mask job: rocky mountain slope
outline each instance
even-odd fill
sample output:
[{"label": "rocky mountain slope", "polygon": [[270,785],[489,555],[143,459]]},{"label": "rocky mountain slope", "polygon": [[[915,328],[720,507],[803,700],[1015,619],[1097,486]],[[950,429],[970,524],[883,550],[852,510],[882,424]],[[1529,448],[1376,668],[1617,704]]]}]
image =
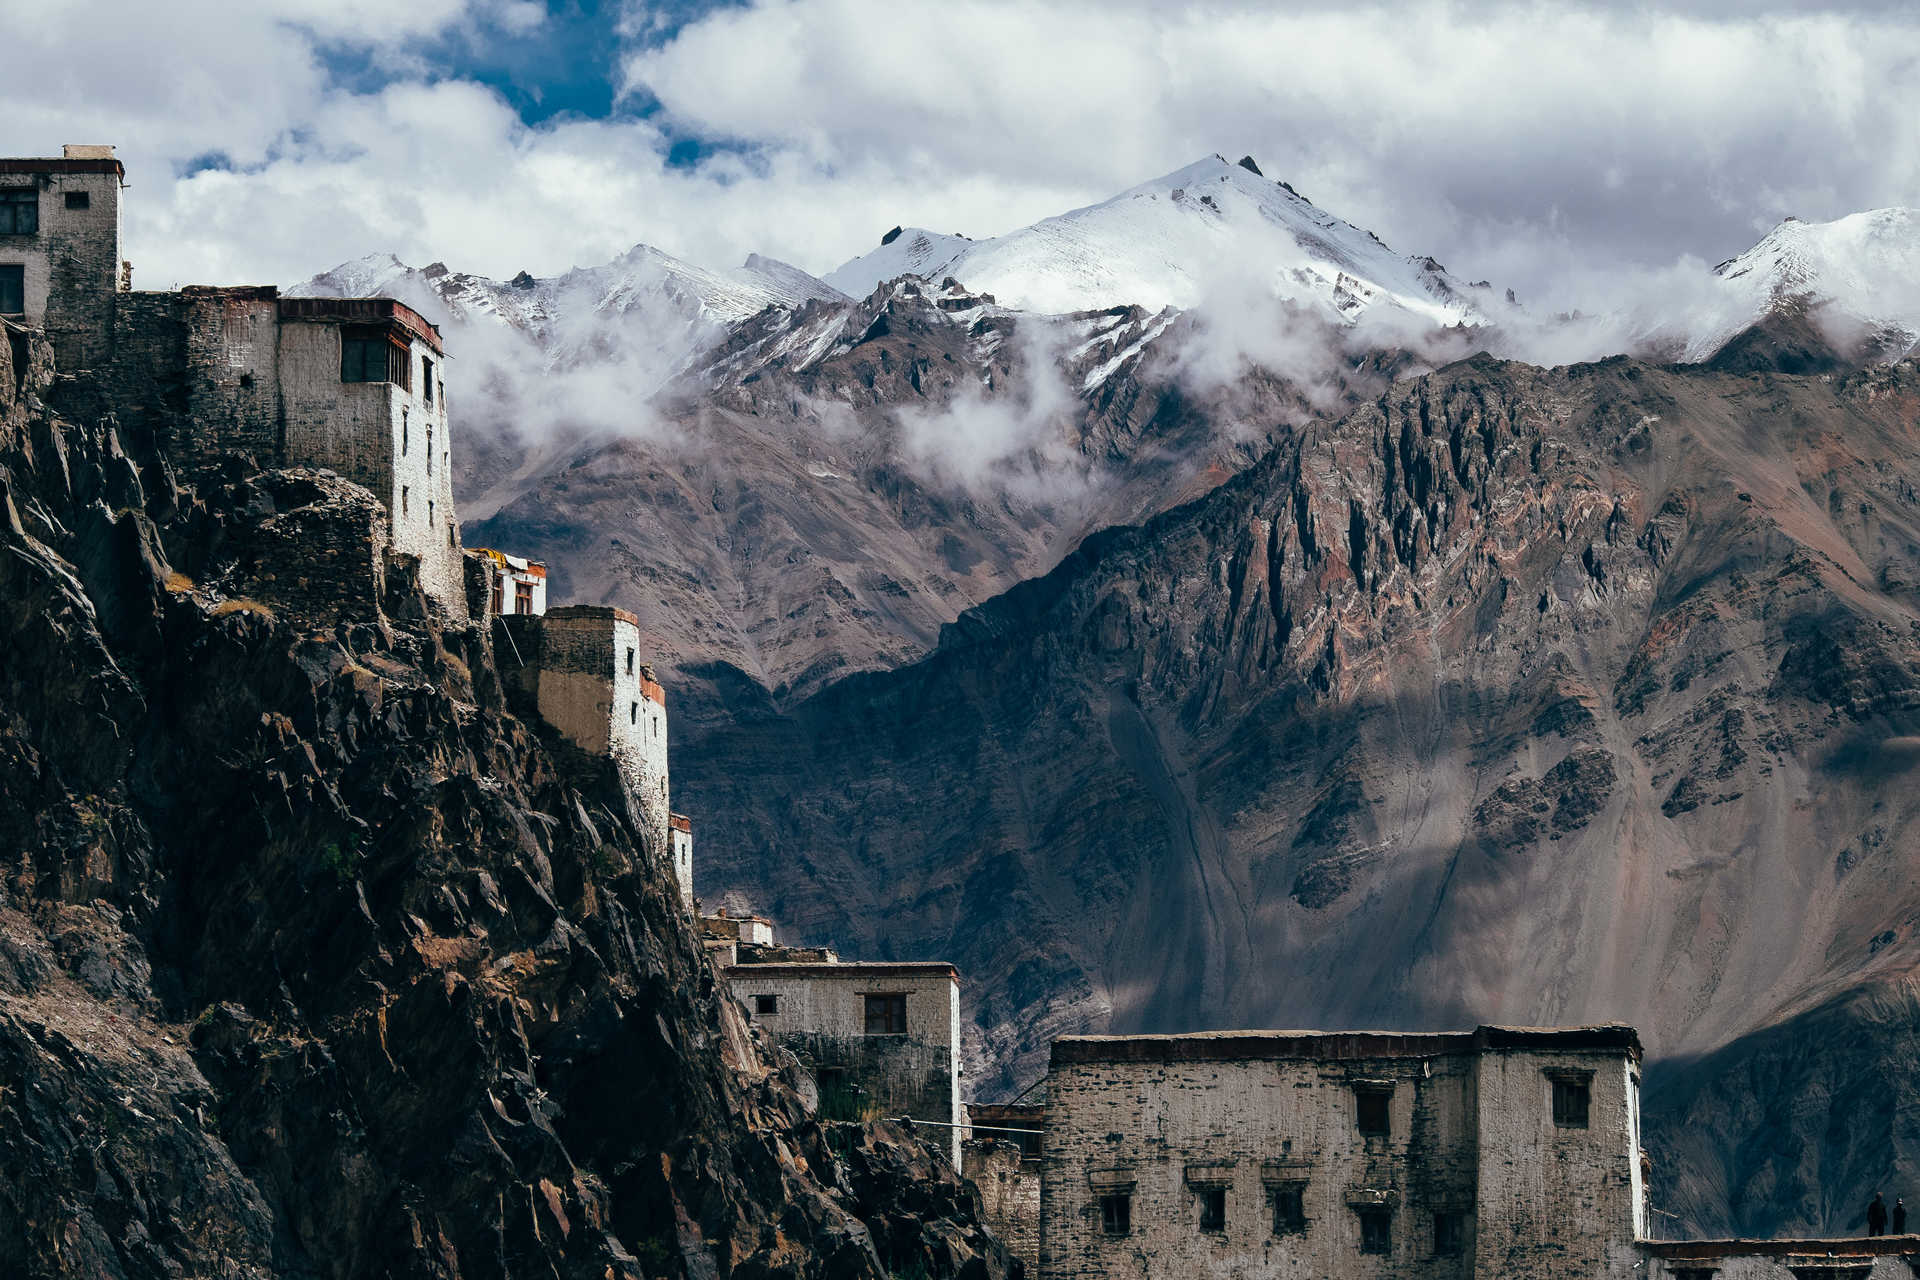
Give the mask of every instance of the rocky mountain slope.
[{"label": "rocky mountain slope", "polygon": [[[704,820],[703,895],[744,894],[795,932],[868,955],[942,955],[967,974],[978,1092],[1010,1092],[1040,1071],[1047,1040],[1063,1030],[1633,1021],[1657,1058],[1711,1052],[1913,968],[1920,841],[1908,777],[1920,738],[1920,372],[1909,364],[1833,378],[1666,368],[1619,360],[1549,371],[1481,358],[1397,385],[1338,421],[1306,429],[1206,497],[1136,528],[1094,535],[1052,572],[960,617],[932,656],[903,670],[844,679],[787,711],[676,743],[676,786]],[[1829,1203],[1766,1194],[1748,1209],[1781,1229],[1842,1226],[1827,1211],[1860,1191],[1856,1163]],[[1739,1180],[1732,1164],[1694,1152],[1677,1211],[1692,1211]],[[1793,1139],[1831,1152],[1830,1124],[1868,1126],[1842,1102],[1835,1118],[1791,1111]],[[1755,1106],[1726,1073],[1709,1070],[1702,1106]],[[1916,1153],[1883,1138],[1867,1152],[1884,1169]]]},{"label": "rocky mountain slope", "polygon": [[382,518],[372,495],[324,471],[260,471],[242,458],[186,473],[109,417],[56,418],[43,399],[84,407],[83,387],[54,386],[42,347],[12,331],[0,345],[0,1158],[0,1271],[16,1276],[152,1277],[772,1277],[1003,1276],[1010,1264],[976,1223],[977,1198],[912,1139],[887,1127],[821,1126],[802,1102],[790,1062],[758,1040],[718,982],[680,910],[664,859],[629,826],[611,774],[560,758],[507,708],[485,629],[436,626],[400,561],[342,606],[321,596],[353,578],[352,553]]}]

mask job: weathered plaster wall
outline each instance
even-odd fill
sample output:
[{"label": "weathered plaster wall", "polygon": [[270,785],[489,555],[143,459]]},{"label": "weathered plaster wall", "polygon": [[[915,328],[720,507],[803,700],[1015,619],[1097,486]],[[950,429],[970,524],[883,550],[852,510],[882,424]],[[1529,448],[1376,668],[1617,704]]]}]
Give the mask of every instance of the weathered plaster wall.
[{"label": "weathered plaster wall", "polygon": [[[1247,1272],[1284,1277],[1446,1277],[1470,1275],[1473,1196],[1473,1071],[1470,1057],[1451,1055],[1426,1058],[1374,1058],[1324,1062],[1270,1060],[1074,1064],[1050,1075],[1044,1154],[1043,1263],[1048,1277],[1167,1275],[1234,1277]],[[1356,1081],[1389,1092],[1387,1137],[1363,1137],[1356,1124]],[[1437,1210],[1467,1213],[1469,1242],[1458,1256],[1434,1256],[1433,1214]],[[1103,1232],[1098,1196],[1131,1181],[1131,1233],[1119,1238]],[[1390,1253],[1364,1255],[1356,1202],[1390,1210]],[[1284,1184],[1303,1182],[1305,1229],[1276,1234],[1272,1193]],[[1226,1187],[1225,1230],[1200,1230],[1201,1187]]]},{"label": "weathered plaster wall", "polygon": [[670,815],[670,836],[673,866],[683,905],[690,911],[694,910],[695,899],[693,883],[693,856],[691,820],[684,815]]},{"label": "weathered plaster wall", "polygon": [[[29,236],[0,236],[0,264],[24,266],[27,323],[45,328],[59,368],[66,373],[92,368],[108,356],[114,303],[120,276],[120,177],[112,172],[51,172],[44,174],[0,174],[0,186],[37,188],[39,232]],[[90,205],[86,210],[66,208],[67,192],[85,192]]]},{"label": "weathered plaster wall", "polygon": [[[1639,1260],[1631,1245],[1646,1233],[1638,1154],[1638,1067],[1614,1054],[1488,1050],[1479,1059],[1478,1123],[1480,1138],[1477,1274],[1524,1280],[1552,1280],[1571,1275],[1598,1275]],[[1554,1124],[1551,1071],[1591,1072],[1588,1128],[1563,1128]]]},{"label": "weathered plaster wall", "polygon": [[[889,1116],[905,1115],[950,1126],[962,1123],[958,1048],[960,1031],[958,980],[946,965],[748,965],[728,968],[726,978],[751,1015],[818,1076],[823,1068],[841,1071]],[[865,1034],[865,995],[897,992],[906,996],[906,1035]],[[962,1130],[954,1128],[940,1130],[939,1140],[959,1167]],[[776,996],[778,1013],[756,1014],[754,996]]]},{"label": "weathered plaster wall", "polygon": [[1040,1160],[1023,1157],[1018,1143],[985,1138],[964,1143],[961,1170],[981,1193],[984,1219],[996,1234],[1023,1263],[1030,1277],[1039,1277]]}]

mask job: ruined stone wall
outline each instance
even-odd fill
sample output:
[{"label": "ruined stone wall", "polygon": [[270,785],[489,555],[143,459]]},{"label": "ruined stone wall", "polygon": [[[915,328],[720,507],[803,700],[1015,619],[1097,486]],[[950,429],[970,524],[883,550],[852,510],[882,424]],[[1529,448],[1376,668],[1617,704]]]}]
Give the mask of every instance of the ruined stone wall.
[{"label": "ruined stone wall", "polygon": [[[1552,1280],[1571,1275],[1600,1275],[1638,1260],[1632,1243],[1646,1232],[1640,1183],[1637,1065],[1619,1056],[1599,1053],[1487,1050],[1478,1066],[1478,1125],[1480,1134],[1478,1274],[1522,1280]],[[1553,1072],[1591,1073],[1589,1119],[1585,1129],[1556,1126],[1552,1109]]]},{"label": "ruined stone wall", "polygon": [[1039,1277],[1039,1234],[1041,1167],[1039,1159],[1023,1157],[1018,1143],[990,1138],[965,1142],[962,1155],[962,1171],[981,1193],[983,1219],[1014,1255],[1022,1260],[1030,1277]]},{"label": "ruined stone wall", "polygon": [[[824,1098],[831,1099],[833,1075],[859,1091],[854,1097],[889,1117],[906,1116],[953,1126],[963,1122],[959,1096],[959,1001],[957,980],[946,966],[868,965],[747,965],[727,969],[727,979],[754,1021],[762,1025],[820,1079]],[[906,1035],[866,1035],[865,995],[900,992],[906,996]],[[959,1167],[962,1130],[941,1128],[934,1137]],[[777,1013],[756,1013],[755,996],[775,996]]]},{"label": "ruined stone wall", "polygon": [[[120,275],[120,178],[116,173],[56,171],[42,174],[0,174],[0,186],[35,188],[38,192],[38,233],[26,236],[0,236],[0,264],[24,266],[27,324],[44,328],[62,372],[80,372],[104,362],[110,349],[111,326]],[[90,207],[70,210],[66,204],[67,193],[84,194]]]},{"label": "ruined stone wall", "polygon": [[[1475,1084],[1471,1054],[1455,1052],[1430,1056],[1325,1060],[1224,1059],[1059,1063],[1049,1076],[1042,1199],[1041,1273],[1048,1277],[1165,1276],[1384,1277],[1460,1277],[1472,1274]],[[1387,1095],[1388,1134],[1363,1137],[1357,1125],[1356,1085]],[[1361,1207],[1389,1213],[1389,1251],[1379,1255],[1362,1253]],[[1435,1254],[1434,1213],[1465,1213],[1465,1239],[1458,1254]],[[1274,1195],[1289,1184],[1300,1187],[1305,1223],[1298,1229],[1276,1229]],[[1104,1231],[1101,1195],[1129,1195],[1130,1225],[1124,1236]],[[1224,1187],[1224,1229],[1201,1229],[1202,1197]]]},{"label": "ruined stone wall", "polygon": [[270,288],[187,288],[173,296],[183,344],[184,418],[176,435],[175,452],[185,448],[198,453],[246,452],[270,467],[283,461],[276,305],[276,289]]}]

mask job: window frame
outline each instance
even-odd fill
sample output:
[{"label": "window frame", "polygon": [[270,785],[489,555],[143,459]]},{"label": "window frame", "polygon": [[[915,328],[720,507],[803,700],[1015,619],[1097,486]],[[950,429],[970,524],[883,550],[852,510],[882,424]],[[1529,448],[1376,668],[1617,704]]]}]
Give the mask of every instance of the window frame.
[{"label": "window frame", "polygon": [[862,992],[863,1008],[863,1035],[868,1036],[904,1036],[908,1034],[906,992]]},{"label": "window frame", "polygon": [[85,190],[68,190],[63,192],[63,206],[65,210],[74,211],[86,211],[91,209],[90,192]]},{"label": "window frame", "polygon": [[[1357,1133],[1363,1138],[1392,1139],[1391,1104],[1394,1090],[1390,1085],[1356,1084],[1354,1088],[1355,1104],[1355,1124]],[[1370,1112],[1377,1107],[1378,1125],[1370,1123]]]},{"label": "window frame", "polygon": [[1457,1211],[1447,1210],[1436,1210],[1433,1214],[1433,1231],[1432,1252],[1435,1257],[1457,1257],[1465,1252],[1465,1215]]},{"label": "window frame", "polygon": [[435,387],[434,383],[435,365],[434,360],[424,355],[421,357],[422,373],[422,385],[423,403],[430,408],[435,402]]},{"label": "window frame", "polygon": [[1354,1208],[1360,1231],[1359,1252],[1364,1255],[1381,1256],[1390,1256],[1392,1252],[1392,1209],[1384,1205],[1368,1205]]},{"label": "window frame", "polygon": [[1198,1230],[1207,1233],[1225,1234],[1227,1230],[1227,1185],[1220,1183],[1205,1183],[1191,1187],[1198,1201]]},{"label": "window frame", "polygon": [[30,184],[23,186],[0,186],[0,236],[37,236],[40,232],[39,201],[39,187]]},{"label": "window frame", "polygon": [[1103,1235],[1113,1239],[1131,1235],[1131,1192],[1103,1192],[1098,1197],[1101,1214],[1101,1230]]},{"label": "window frame", "polygon": [[[25,264],[0,264],[0,272],[18,281],[18,309],[10,310],[0,304],[0,315],[25,315],[26,291]],[[0,293],[0,298],[4,298],[4,293]]]},{"label": "window frame", "polygon": [[755,1017],[770,1016],[778,1016],[779,1011],[778,1006],[779,997],[777,993],[758,993],[753,996]]},{"label": "window frame", "polygon": [[1277,1237],[1304,1233],[1309,1225],[1305,1215],[1305,1194],[1307,1183],[1303,1181],[1287,1181],[1268,1184],[1272,1234]]},{"label": "window frame", "polygon": [[531,583],[516,579],[514,584],[515,590],[514,597],[516,614],[533,615],[533,587]]},{"label": "window frame", "polygon": [[1553,1126],[1558,1129],[1581,1130],[1591,1129],[1592,1091],[1592,1072],[1550,1069],[1547,1073],[1550,1083],[1550,1115]]}]

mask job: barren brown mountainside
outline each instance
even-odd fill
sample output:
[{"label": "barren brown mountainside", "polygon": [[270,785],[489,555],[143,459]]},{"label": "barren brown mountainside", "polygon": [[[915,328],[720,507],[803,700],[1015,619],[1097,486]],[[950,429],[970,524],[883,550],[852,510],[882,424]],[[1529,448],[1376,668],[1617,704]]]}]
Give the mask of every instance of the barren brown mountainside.
[{"label": "barren brown mountainside", "polygon": [[889,1125],[822,1125],[804,1102],[797,1066],[749,1027],[695,939],[666,859],[631,822],[612,765],[572,759],[510,710],[485,626],[436,623],[405,557],[376,572],[386,517],[373,494],[326,471],[263,469],[238,456],[190,467],[52,371],[39,337],[8,325],[0,340],[0,1274],[97,1278],[246,1277],[857,1278],[920,1274],[994,1280],[1016,1266],[978,1224],[978,1198],[929,1147]]},{"label": "barren brown mountainside", "polygon": [[[1240,1026],[1423,1027],[1625,1019],[1638,1025],[1674,1089],[1648,1104],[1660,1207],[1706,1225],[1832,1230],[1873,1180],[1913,1169],[1920,1145],[1859,1109],[1889,1024],[1910,1036],[1913,1002],[1854,995],[1904,983],[1916,959],[1916,766],[1920,764],[1920,371],[1910,364],[1811,377],[1610,361],[1550,371],[1481,357],[1397,385],[1337,421],[1307,428],[1207,496],[1144,524],[1094,535],[1052,572],[965,613],[922,662],[842,680],[794,706],[694,729],[676,745],[675,784],[702,821],[702,895],[743,894],[793,933],[873,957],[940,954],[962,966],[972,1020],[973,1096],[1006,1095],[1039,1075],[1053,1034]],[[1816,1187],[1746,1169],[1766,1143],[1835,1157]],[[1755,1065],[1785,1042],[1815,1089],[1782,1106]],[[1767,1114],[1720,1149],[1682,1132],[1695,1119]],[[1910,1067],[1883,1087],[1913,1097]]]}]

